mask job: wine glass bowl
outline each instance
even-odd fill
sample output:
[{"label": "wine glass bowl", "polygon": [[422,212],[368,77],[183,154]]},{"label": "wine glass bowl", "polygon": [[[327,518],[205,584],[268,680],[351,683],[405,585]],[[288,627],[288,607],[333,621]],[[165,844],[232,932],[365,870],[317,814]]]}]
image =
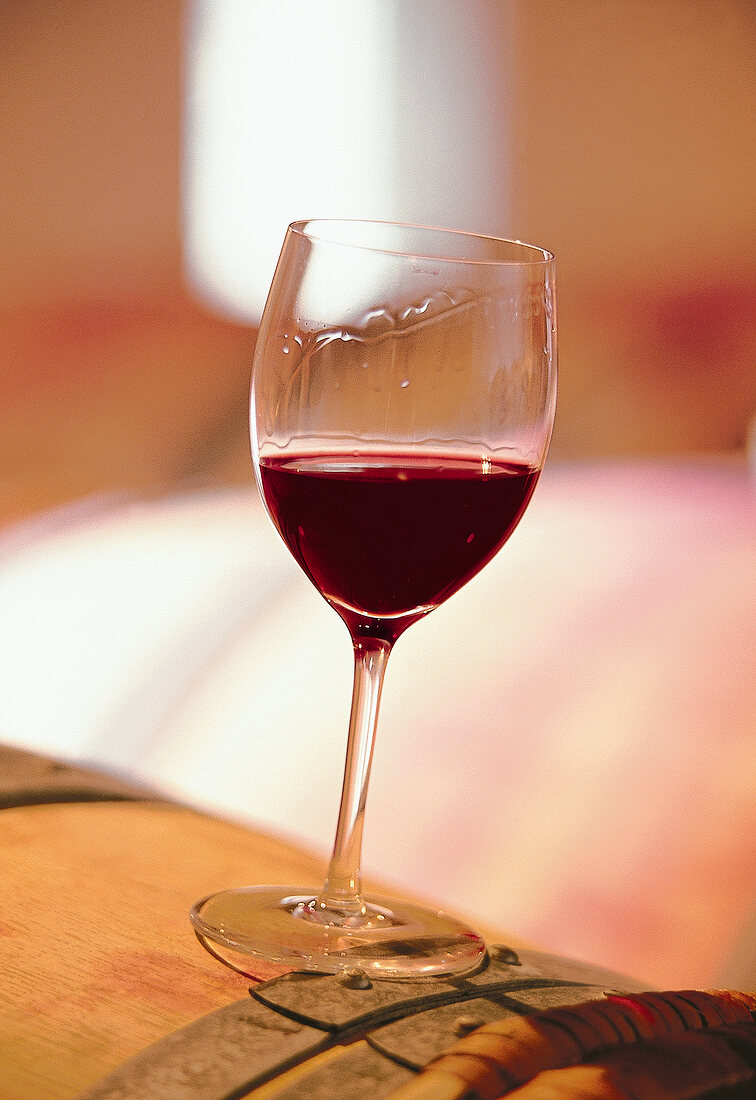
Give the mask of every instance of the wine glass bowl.
[{"label": "wine glass bowl", "polygon": [[269,515],[298,564],[346,624],[354,646],[355,678],[343,792],[331,864],[324,888],[253,887],[224,891],[200,902],[191,913],[196,931],[218,950],[233,949],[303,969],[330,971],[359,966],[376,976],[395,977],[458,972],[474,968],[486,953],[476,933],[447,915],[385,899],[365,899],[361,888],[360,855],[366,796],[383,675],[392,646],[405,629],[455,593],[495,555],[519,521],[536,486],[552,433],[556,388],[556,330],[553,256],[532,246],[471,234],[389,223],[313,221],[289,226],[263,315],[254,359],[251,400],[251,440],[256,478]]}]

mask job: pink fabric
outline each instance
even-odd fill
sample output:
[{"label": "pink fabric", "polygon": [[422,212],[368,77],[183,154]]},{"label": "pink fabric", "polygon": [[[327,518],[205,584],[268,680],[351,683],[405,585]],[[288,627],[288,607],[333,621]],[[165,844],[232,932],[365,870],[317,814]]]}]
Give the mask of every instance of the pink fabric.
[{"label": "pink fabric", "polygon": [[[748,930],[756,905],[756,487],[744,463],[633,464],[548,466],[523,522],[497,558],[461,592],[400,639],[388,665],[364,837],[366,871],[552,950],[623,970],[662,987],[723,984],[746,989],[756,983]],[[351,650],[344,626],[294,565],[251,492],[233,492],[89,509],[15,532],[0,556],[0,619],[4,624],[0,721],[5,740],[131,772],[208,808],[263,824],[328,852],[335,824],[351,686]],[[46,670],[46,692],[38,691],[40,662]]]}]

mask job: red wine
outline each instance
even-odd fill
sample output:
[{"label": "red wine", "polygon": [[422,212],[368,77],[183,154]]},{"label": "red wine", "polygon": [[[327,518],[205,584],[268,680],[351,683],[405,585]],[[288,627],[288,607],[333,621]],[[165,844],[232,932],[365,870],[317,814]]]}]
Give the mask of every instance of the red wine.
[{"label": "red wine", "polygon": [[262,460],[259,467],[263,494],[275,525],[302,569],[350,626],[394,640],[412,622],[457,591],[491,559],[512,532],[531,497],[540,471],[524,464],[482,462],[473,458],[441,456],[317,454]]}]

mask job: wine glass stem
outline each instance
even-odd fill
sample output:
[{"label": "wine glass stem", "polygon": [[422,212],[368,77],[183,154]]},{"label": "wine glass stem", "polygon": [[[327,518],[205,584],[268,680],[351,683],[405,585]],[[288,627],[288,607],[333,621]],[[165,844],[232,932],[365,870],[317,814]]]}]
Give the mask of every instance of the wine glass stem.
[{"label": "wine glass stem", "polygon": [[365,808],[380,700],[386,664],[391,650],[391,643],[372,637],[353,638],[354,658],[354,682],[344,777],[338,821],[333,851],[324,887],[319,899],[321,906],[357,916],[363,908],[361,877],[361,851]]}]

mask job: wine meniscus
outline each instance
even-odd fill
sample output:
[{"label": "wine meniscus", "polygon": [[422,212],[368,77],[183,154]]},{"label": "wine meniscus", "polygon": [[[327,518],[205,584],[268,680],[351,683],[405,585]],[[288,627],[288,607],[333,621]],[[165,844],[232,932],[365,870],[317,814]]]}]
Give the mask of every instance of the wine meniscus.
[{"label": "wine meniscus", "polygon": [[523,463],[430,453],[352,455],[341,453],[304,454],[262,459],[259,466],[262,493],[274,523],[301,568],[352,629],[363,623],[366,631],[394,640],[410,623],[437,606],[465,584],[496,554],[513,530],[524,511],[536,485],[540,470]]}]

